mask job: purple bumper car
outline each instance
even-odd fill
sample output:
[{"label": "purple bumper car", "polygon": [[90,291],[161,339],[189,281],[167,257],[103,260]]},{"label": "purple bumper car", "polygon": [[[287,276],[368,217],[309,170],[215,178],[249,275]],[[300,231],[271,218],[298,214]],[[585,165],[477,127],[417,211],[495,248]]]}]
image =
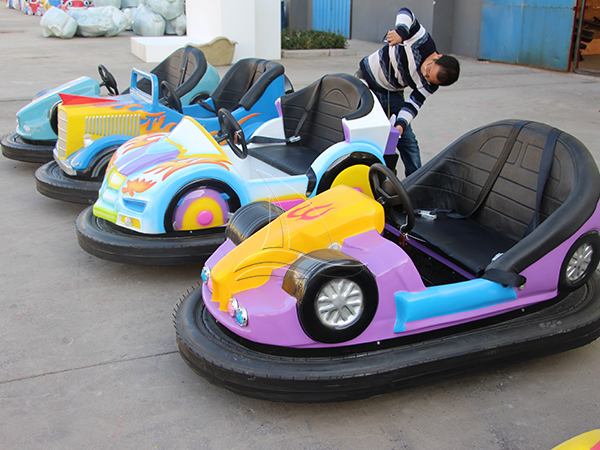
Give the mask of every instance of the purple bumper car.
[{"label": "purple bumper car", "polygon": [[200,285],[183,298],[176,311],[177,340],[181,356],[194,371],[216,384],[243,395],[270,400],[307,402],[354,400],[470,372],[565,351],[589,343],[600,335],[600,279],[596,271],[600,256],[600,176],[594,158],[579,140],[550,126],[533,122],[509,120],[488,125],[466,134],[401,183],[388,168],[376,163],[368,173],[375,200],[342,184],[285,212],[266,202],[248,204],[236,212],[228,224],[225,243],[206,261]]}]

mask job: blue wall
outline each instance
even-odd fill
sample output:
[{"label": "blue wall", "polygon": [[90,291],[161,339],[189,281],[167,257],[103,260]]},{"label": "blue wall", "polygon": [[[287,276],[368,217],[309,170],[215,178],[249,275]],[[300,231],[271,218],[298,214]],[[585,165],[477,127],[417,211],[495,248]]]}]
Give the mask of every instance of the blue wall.
[{"label": "blue wall", "polygon": [[347,38],[350,38],[351,11],[351,0],[313,0],[313,29],[323,31],[329,31],[341,34]]},{"label": "blue wall", "polygon": [[483,59],[560,70],[568,70],[573,31],[576,0],[484,0],[482,5],[481,28],[478,58]]}]

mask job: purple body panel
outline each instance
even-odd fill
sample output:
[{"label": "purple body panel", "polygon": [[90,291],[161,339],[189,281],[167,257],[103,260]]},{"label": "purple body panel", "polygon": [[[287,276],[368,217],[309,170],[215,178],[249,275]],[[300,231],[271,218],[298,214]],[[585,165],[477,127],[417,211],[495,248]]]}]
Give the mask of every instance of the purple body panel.
[{"label": "purple body panel", "polygon": [[[576,234],[558,246],[522,272],[527,279],[526,287],[517,293],[517,299],[459,313],[407,322],[405,331],[398,333],[393,332],[396,317],[395,292],[420,292],[426,289],[416,268],[405,252],[396,244],[382,237],[374,230],[346,239],[340,251],[360,261],[373,273],[377,281],[379,302],[376,314],[370,325],[359,337],[341,344],[324,344],[313,341],[302,330],[296,310],[296,300],[280,288],[288,266],[274,270],[269,280],[259,288],[235,294],[236,299],[248,310],[248,327],[242,327],[225,311],[220,311],[218,303],[211,301],[211,294],[206,285],[202,286],[203,297],[210,312],[218,321],[235,333],[254,342],[289,347],[332,347],[374,342],[442,328],[496,315],[554,298],[557,294],[558,278],[561,266],[568,250],[581,235],[591,230],[600,231],[600,209],[597,208],[593,215]],[[228,239],[207,261],[206,265],[211,267],[235,246]],[[414,246],[422,247],[413,241]]]},{"label": "purple body panel", "polygon": [[400,135],[400,131],[392,125],[390,128],[390,134],[387,141],[384,153],[386,155],[392,155],[396,153],[396,149]]}]

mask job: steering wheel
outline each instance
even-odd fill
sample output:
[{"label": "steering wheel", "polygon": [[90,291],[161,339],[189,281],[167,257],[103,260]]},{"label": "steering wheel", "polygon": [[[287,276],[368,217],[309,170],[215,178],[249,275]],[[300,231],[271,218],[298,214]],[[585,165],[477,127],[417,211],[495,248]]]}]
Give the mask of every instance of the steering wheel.
[{"label": "steering wheel", "polygon": [[[371,188],[375,198],[384,208],[386,216],[402,233],[406,234],[413,228],[415,221],[415,215],[412,203],[406,190],[401,182],[389,168],[381,164],[373,164],[369,170],[369,180]],[[406,212],[406,223],[402,225],[395,214]]]},{"label": "steering wheel", "polygon": [[220,134],[224,137],[234,153],[241,159],[245,159],[248,155],[248,149],[244,133],[240,125],[229,111],[223,108],[220,108],[217,114],[219,123],[221,129]]},{"label": "steering wheel", "polygon": [[114,77],[103,65],[98,65],[98,71],[102,82],[99,86],[105,86],[108,91],[110,95],[119,95],[118,86],[117,88],[117,83]]},{"label": "steering wheel", "polygon": [[183,111],[181,101],[171,84],[167,83],[166,81],[162,81],[160,85],[161,96],[167,107],[171,108],[181,114],[183,114]]}]

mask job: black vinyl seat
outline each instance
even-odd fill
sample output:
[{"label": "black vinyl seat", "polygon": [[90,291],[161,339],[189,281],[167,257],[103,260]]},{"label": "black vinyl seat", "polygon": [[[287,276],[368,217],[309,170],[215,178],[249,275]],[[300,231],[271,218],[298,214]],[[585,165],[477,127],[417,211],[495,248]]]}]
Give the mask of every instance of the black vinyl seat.
[{"label": "black vinyl seat", "polygon": [[[373,97],[367,86],[355,77],[345,74],[331,74],[296,92],[281,97],[281,106],[284,129],[286,140],[296,135],[301,139],[294,143],[280,144],[249,148],[250,155],[290,175],[304,175],[319,155],[336,143],[344,141],[345,137],[341,118],[353,119],[365,116],[370,113],[374,105]],[[297,129],[302,121],[301,128]]]},{"label": "black vinyl seat", "polygon": [[269,85],[278,77],[284,74],[284,67],[279,63],[267,60],[254,58],[247,58],[239,61],[230,68],[212,93],[211,98],[215,107],[213,109],[206,104],[202,104],[207,108],[215,112],[222,108],[231,111],[237,110],[240,106],[248,110],[260,99]]},{"label": "black vinyl seat", "polygon": [[[204,54],[199,48],[189,45],[179,49],[174,52],[150,72],[158,77],[159,86],[162,81],[165,81],[175,88],[175,92],[180,99],[193,89],[200,81],[206,72],[207,68],[207,62]],[[138,88],[144,92],[150,93],[151,84],[148,79],[143,78],[138,80]]]},{"label": "black vinyl seat", "polygon": [[440,211],[436,220],[418,217],[410,234],[417,241],[476,276],[481,276],[492,268],[517,274],[574,234],[594,213],[600,197],[600,176],[592,155],[582,143],[571,135],[554,129],[558,136],[551,161],[551,168],[543,190],[539,195],[541,203],[537,216],[537,225],[532,231],[528,228],[536,211],[538,175],[546,141],[553,128],[541,123],[527,122],[520,132],[498,176],[483,203],[474,210],[478,198],[501,153],[510,133],[517,121],[509,120],[491,124],[472,131],[459,139],[403,182],[416,210],[427,211],[436,210]]}]

